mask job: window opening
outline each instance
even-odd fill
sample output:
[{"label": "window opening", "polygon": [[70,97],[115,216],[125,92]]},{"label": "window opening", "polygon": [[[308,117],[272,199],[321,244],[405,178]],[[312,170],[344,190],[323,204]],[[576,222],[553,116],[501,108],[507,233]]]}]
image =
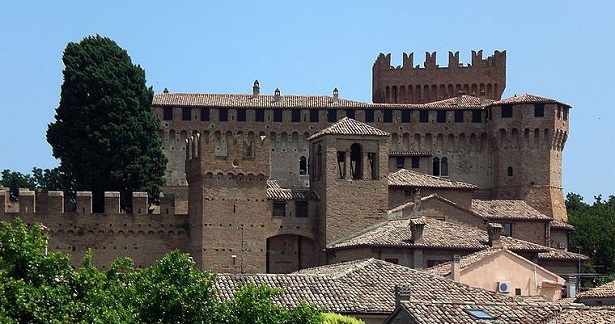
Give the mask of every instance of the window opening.
[{"label": "window opening", "polygon": [[412,163],[411,167],[415,169],[418,169],[420,164],[419,161],[420,163],[420,157],[414,156],[410,159],[412,160],[411,164]]},{"label": "window opening", "polygon": [[455,111],[455,122],[463,122],[464,120],[464,112],[460,110],[456,110],[458,111]]},{"label": "window opening", "polygon": [[319,110],[315,109],[314,110],[310,110],[310,122],[319,122]]},{"label": "window opening", "polygon": [[383,122],[387,123],[391,123],[393,121],[392,112],[394,111],[390,110],[383,110]]},{"label": "window opening", "polygon": [[561,105],[557,105],[557,118],[560,119],[561,119],[562,112],[562,108]]},{"label": "window opening", "polygon": [[173,120],[173,107],[164,107],[163,110],[163,120]]},{"label": "window opening", "polygon": [[441,160],[440,165],[440,176],[444,177],[448,177],[449,174],[448,169],[448,159],[445,157],[444,156]]},{"label": "window opening", "polygon": [[477,319],[487,319],[487,320],[491,319],[495,319],[497,318],[493,315],[483,310],[477,309],[464,309],[465,312],[470,315]]},{"label": "window opening", "polygon": [[308,217],[309,206],[308,201],[297,201],[295,202],[296,212],[296,217],[298,217],[303,218]]},{"label": "window opening", "polygon": [[513,176],[513,168],[509,166],[507,170],[507,174],[509,177]]},{"label": "window opening", "polygon": [[258,122],[264,122],[265,117],[265,111],[263,110],[255,110],[255,121]]},{"label": "window opening", "polygon": [[401,122],[403,123],[407,123],[411,122],[411,110],[402,110],[401,113]]},{"label": "window opening", "polygon": [[419,122],[422,123],[428,123],[429,121],[429,111],[423,110],[421,110],[419,114]]},{"label": "window opening", "polygon": [[291,122],[300,122],[301,109],[292,109],[291,114]]},{"label": "window opening", "polygon": [[245,122],[247,118],[246,117],[246,109],[244,108],[240,108],[238,109],[237,110],[237,121],[241,122]]},{"label": "window opening", "polygon": [[374,180],[378,180],[379,175],[378,174],[378,169],[376,153],[369,153],[367,154],[369,165],[370,165],[371,179]]},{"label": "window opening", "polygon": [[335,109],[328,109],[327,112],[327,118],[328,122],[336,122],[337,120],[337,110]]},{"label": "window opening", "polygon": [[274,109],[274,122],[282,122],[282,109]]},{"label": "window opening", "polygon": [[565,107],[564,106],[563,113],[563,120],[568,120],[569,108]]},{"label": "window opening", "polygon": [[512,105],[503,105],[501,108],[501,118],[512,118],[513,116],[513,112]]},{"label": "window opening", "polygon": [[273,203],[272,216],[277,217],[284,217],[285,215],[286,202],[284,201],[274,201]]},{"label": "window opening", "polygon": [[346,109],[346,115],[348,118],[355,119],[356,111],[353,109]]},{"label": "window opening", "polygon": [[186,121],[190,121],[191,119],[191,108],[189,107],[182,107],[182,120]]},{"label": "window opening", "polygon": [[351,145],[351,174],[353,179],[361,179],[362,177],[362,167],[361,163],[362,155],[362,150],[360,144],[356,143]]},{"label": "window opening", "polygon": [[446,111],[442,110],[438,110],[437,113],[437,123],[445,123],[446,121]]},{"label": "window opening", "polygon": [[472,110],[472,122],[475,123],[481,123],[482,121],[482,111],[480,110]]},{"label": "window opening", "polygon": [[440,159],[436,157],[434,157],[433,160],[433,175],[435,176],[439,176],[440,174]]},{"label": "window opening", "polygon": [[210,109],[207,107],[202,107],[200,110],[200,120],[203,121],[209,121],[210,119]]},{"label": "window opening", "polygon": [[513,228],[512,223],[501,223],[502,227],[502,234],[507,235],[505,236],[510,236],[512,237]]},{"label": "window opening", "polygon": [[396,162],[397,168],[404,168],[405,164],[405,157],[401,156],[398,156],[396,160],[397,160]]},{"label": "window opening", "polygon": [[341,151],[338,151],[337,154],[338,177],[338,178],[342,179],[345,178],[345,152]]},{"label": "window opening", "polygon": [[544,104],[535,104],[534,107],[534,117],[544,117]]},{"label": "window opening", "polygon": [[374,122],[374,109],[366,109],[365,112],[365,122]]},{"label": "window opening", "polygon": [[302,175],[306,175],[307,173],[307,160],[305,156],[301,156],[299,160],[299,174]]},{"label": "window opening", "polygon": [[224,122],[228,121],[228,108],[219,108],[219,120],[220,122]]}]

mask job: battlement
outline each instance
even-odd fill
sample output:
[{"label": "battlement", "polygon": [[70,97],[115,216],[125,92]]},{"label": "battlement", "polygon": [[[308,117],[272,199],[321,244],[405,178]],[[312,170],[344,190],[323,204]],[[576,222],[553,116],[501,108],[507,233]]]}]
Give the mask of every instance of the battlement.
[{"label": "battlement", "polygon": [[437,63],[437,52],[426,52],[423,66],[419,65],[414,66],[414,53],[402,53],[402,65],[396,67],[391,65],[391,54],[380,53],[374,64],[374,69],[384,70],[409,69],[442,69],[447,68],[451,69],[479,67],[506,67],[506,51],[500,51],[496,50],[493,55],[488,56],[487,58],[483,59],[483,50],[472,50],[471,55],[471,63],[466,64],[460,63],[459,56],[459,51],[453,52],[449,51],[448,66],[440,67]]},{"label": "battlement", "polygon": [[[0,217],[9,214],[28,215],[39,214],[37,215],[64,214],[66,213],[84,215],[93,214],[99,215],[102,213],[92,213],[92,191],[77,191],[74,203],[74,211],[72,207],[66,210],[66,205],[65,193],[61,191],[50,191],[44,190],[36,192],[25,188],[20,188],[17,201],[11,201],[10,196],[10,192],[8,188],[0,188]],[[151,207],[149,205],[147,192],[132,192],[132,212],[129,214],[138,215],[156,214],[167,215],[175,215],[175,198],[173,194],[169,194],[161,197],[159,206]],[[104,214],[111,215],[127,214],[120,207],[120,192],[104,192]]]},{"label": "battlement", "polygon": [[270,159],[270,142],[268,136],[257,136],[253,133],[245,134],[239,133],[235,135],[229,132],[225,134],[217,132],[208,136],[203,136],[199,134],[192,136],[186,140],[186,173],[189,178],[192,175],[202,175],[207,173],[216,174],[229,174],[246,175],[251,174],[263,177],[268,179],[268,174]]}]

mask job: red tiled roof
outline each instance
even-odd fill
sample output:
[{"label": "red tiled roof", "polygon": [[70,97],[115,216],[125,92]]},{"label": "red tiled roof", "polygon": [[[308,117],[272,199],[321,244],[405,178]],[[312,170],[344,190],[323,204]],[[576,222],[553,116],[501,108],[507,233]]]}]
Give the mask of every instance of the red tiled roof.
[{"label": "red tiled roof", "polygon": [[611,307],[592,307],[573,305],[565,308],[555,316],[550,319],[547,323],[550,324],[572,324],[583,323],[602,324],[615,323],[615,308]]},{"label": "red tiled roof", "polygon": [[454,181],[439,177],[418,172],[405,169],[401,169],[388,175],[389,186],[406,186],[411,187],[434,188],[443,188],[471,190],[478,188],[475,185],[458,181]]},{"label": "red tiled roof", "polygon": [[563,229],[573,231],[575,230],[574,226],[571,225],[560,220],[552,220],[549,224],[550,228],[553,229]]},{"label": "red tiled roof", "polygon": [[318,195],[313,191],[309,189],[289,188],[281,188],[278,183],[274,180],[267,180],[267,187],[266,194],[268,200],[318,200]]},{"label": "red tiled roof", "polygon": [[462,95],[461,98],[455,97],[438,101],[422,104],[420,108],[437,109],[455,110],[462,109],[481,109],[495,101],[494,100],[488,99],[482,99],[479,97],[467,95]]},{"label": "red tiled roof", "polygon": [[529,94],[524,94],[520,95],[516,95],[512,97],[493,102],[492,105],[516,104],[523,103],[551,103],[560,104],[569,107],[571,106],[567,104],[560,102],[556,100],[537,96]]},{"label": "red tiled roof", "polygon": [[601,298],[615,298],[615,281],[611,281],[603,285],[587,291],[578,294],[577,299]]},{"label": "red tiled roof", "polygon": [[377,128],[350,118],[344,117],[334,124],[314,134],[307,139],[311,140],[318,137],[329,134],[338,135],[359,135],[382,136],[389,136],[390,134]]},{"label": "red tiled roof", "polygon": [[472,199],[472,211],[492,221],[513,219],[518,220],[534,220],[549,221],[553,219],[541,213],[522,200],[484,200]]}]

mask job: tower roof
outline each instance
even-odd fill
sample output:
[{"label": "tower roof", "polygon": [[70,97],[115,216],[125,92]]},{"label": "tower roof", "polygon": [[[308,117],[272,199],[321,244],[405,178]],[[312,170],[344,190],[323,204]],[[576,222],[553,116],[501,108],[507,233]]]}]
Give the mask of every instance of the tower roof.
[{"label": "tower roof", "polygon": [[364,123],[359,122],[353,119],[346,117],[344,117],[334,124],[316,133],[308,138],[308,140],[311,140],[321,136],[330,134],[333,135],[360,135],[383,136],[389,136],[389,133]]},{"label": "tower roof", "polygon": [[570,107],[570,105],[553,99],[538,96],[529,94],[524,94],[520,95],[516,95],[512,97],[493,102],[492,105],[514,104],[527,103],[552,103],[561,104]]}]

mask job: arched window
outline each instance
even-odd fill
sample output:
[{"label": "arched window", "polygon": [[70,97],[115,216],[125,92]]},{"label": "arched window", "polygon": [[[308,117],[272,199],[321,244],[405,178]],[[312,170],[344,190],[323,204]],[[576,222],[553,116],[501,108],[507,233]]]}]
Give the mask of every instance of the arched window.
[{"label": "arched window", "polygon": [[299,162],[299,174],[302,175],[306,175],[307,173],[307,161],[305,156],[301,156]]},{"label": "arched window", "polygon": [[346,168],[346,155],[344,151],[338,151],[337,154],[338,177],[338,178],[343,179],[345,178]]},{"label": "arched window", "polygon": [[440,176],[444,177],[448,177],[448,159],[445,157],[444,156],[441,160],[440,167]]},{"label": "arched window", "polygon": [[434,157],[433,160],[433,175],[435,176],[439,176],[440,174],[440,159],[436,157]]},{"label": "arched window", "polygon": [[352,179],[362,179],[362,149],[360,144],[356,143],[355,143],[351,145],[351,150],[350,155],[351,159],[350,163]]},{"label": "arched window", "polygon": [[509,166],[507,170],[507,175],[509,176],[513,176],[513,168]]}]

